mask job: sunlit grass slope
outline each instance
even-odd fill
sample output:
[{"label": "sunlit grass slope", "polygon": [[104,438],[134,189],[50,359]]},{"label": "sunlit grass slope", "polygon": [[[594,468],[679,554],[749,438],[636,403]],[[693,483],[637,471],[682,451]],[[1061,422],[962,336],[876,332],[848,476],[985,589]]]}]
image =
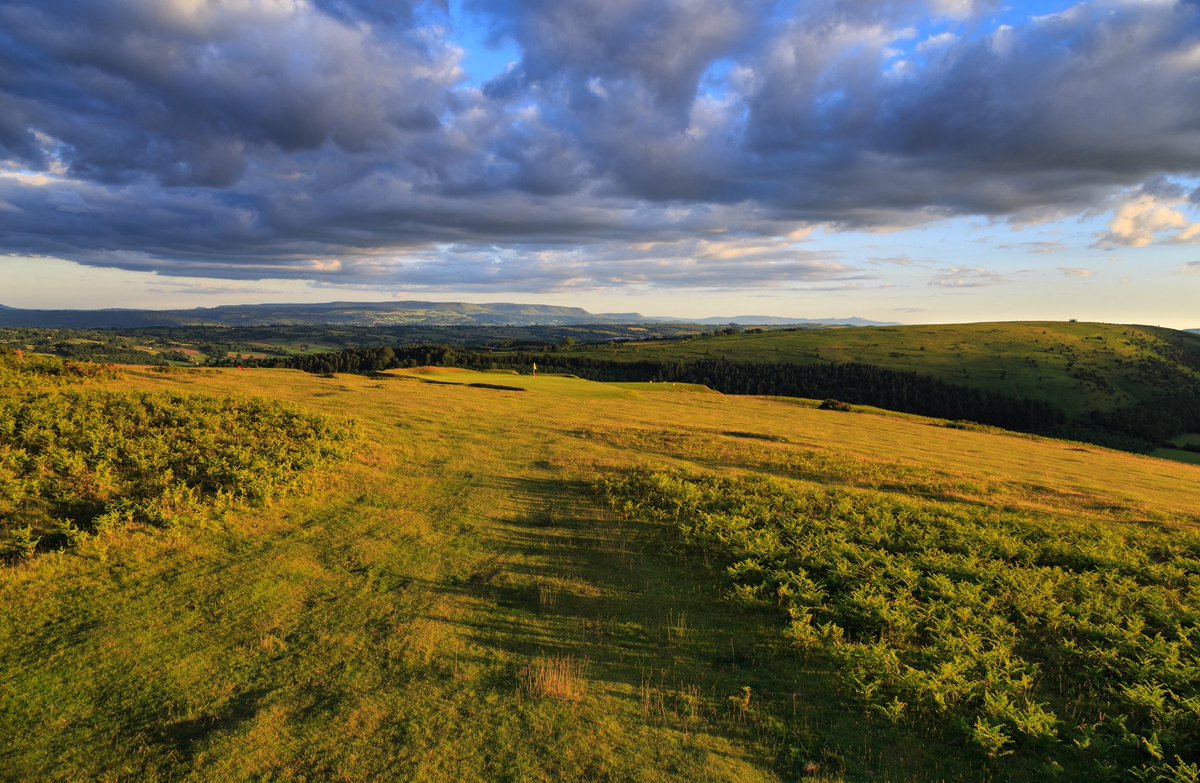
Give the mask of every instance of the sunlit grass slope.
[{"label": "sunlit grass slope", "polygon": [[724,358],[737,361],[804,363],[827,362],[859,362],[894,370],[921,372],[951,383],[1054,403],[1072,416],[1144,403],[1172,390],[1179,380],[1200,380],[1200,335],[1155,327],[1066,322],[1013,322],[784,331],[750,332],[600,348],[588,346],[574,350],[612,358]]},{"label": "sunlit grass slope", "polygon": [[257,396],[360,422],[359,450],[318,492],[230,512],[205,524],[100,531],[72,550],[40,554],[0,575],[0,780],[739,780],[957,781],[1098,780],[1096,769],[1061,747],[1017,740],[995,759],[943,718],[893,723],[849,686],[836,654],[795,644],[779,606],[730,601],[728,576],[655,514],[615,514],[595,487],[641,469],[703,477],[769,477],[788,493],[823,487],[859,497],[934,504],[956,514],[972,508],[1034,520],[1052,531],[1055,518],[1117,531],[1147,528],[1188,537],[1200,522],[1200,468],[1076,444],[953,428],[936,421],[881,413],[827,411],[793,400],[727,397],[681,384],[598,384],[562,377],[429,371],[324,378],[285,370],[127,372],[96,387],[132,392]]}]

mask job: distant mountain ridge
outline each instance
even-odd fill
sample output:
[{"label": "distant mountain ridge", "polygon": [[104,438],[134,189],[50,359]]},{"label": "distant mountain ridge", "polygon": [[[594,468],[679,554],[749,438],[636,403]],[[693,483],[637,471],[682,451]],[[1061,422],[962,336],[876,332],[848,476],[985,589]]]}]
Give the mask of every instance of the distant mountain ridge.
[{"label": "distant mountain ridge", "polygon": [[404,325],[448,325],[503,326],[656,323],[692,323],[708,325],[840,325],[853,326],[886,325],[857,317],[818,319],[790,318],[774,316],[742,316],[696,319],[644,316],[639,313],[593,313],[578,307],[535,304],[400,301],[396,302],[336,302],[313,304],[274,304],[226,305],[209,308],[164,310],[114,309],[80,310],[39,310],[15,308],[0,305],[0,327],[19,328],[123,328],[187,326],[345,325],[364,326]]}]

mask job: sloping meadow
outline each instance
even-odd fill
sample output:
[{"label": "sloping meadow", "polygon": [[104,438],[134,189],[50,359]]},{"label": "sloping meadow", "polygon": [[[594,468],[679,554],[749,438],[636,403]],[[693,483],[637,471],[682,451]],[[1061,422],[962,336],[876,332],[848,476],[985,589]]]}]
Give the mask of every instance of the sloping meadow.
[{"label": "sloping meadow", "polygon": [[94,365],[8,353],[0,355],[0,559],[11,562],[74,544],[83,537],[127,526],[170,527],[234,506],[261,504],[302,488],[327,467],[348,457],[359,438],[355,423],[309,412],[283,401],[161,392],[115,391],[89,387],[89,381],[116,377],[114,371]]},{"label": "sloping meadow", "polygon": [[782,634],[803,654],[830,655],[849,689],[872,711],[894,721],[934,727],[967,740],[993,759],[1015,752],[1043,756],[1050,771],[1089,769],[1089,780],[1191,781],[1200,776],[1200,665],[1195,628],[1200,627],[1200,535],[1194,529],[1106,523],[1005,512],[966,504],[925,501],[866,491],[816,487],[751,476],[719,477],[696,473],[641,469],[601,484],[612,505],[629,517],[665,522],[683,545],[722,569],[729,596],[737,602],[779,612]]}]

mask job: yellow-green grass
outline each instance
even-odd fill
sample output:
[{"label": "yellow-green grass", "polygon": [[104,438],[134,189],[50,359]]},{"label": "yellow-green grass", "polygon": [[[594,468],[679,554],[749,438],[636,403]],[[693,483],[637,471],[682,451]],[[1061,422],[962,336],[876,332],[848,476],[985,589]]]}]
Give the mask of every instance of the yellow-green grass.
[{"label": "yellow-green grass", "polygon": [[605,383],[590,381],[563,374],[521,374],[510,371],[474,371],[456,368],[436,368],[431,367],[388,371],[379,374],[380,377],[390,377],[402,379],[414,379],[428,383],[473,386],[487,388],[492,387],[499,391],[512,390],[535,391],[541,394],[578,398],[635,398],[634,392],[646,392],[661,393],[673,392],[712,393],[708,388],[697,384],[677,383]]},{"label": "yellow-green grass", "polygon": [[[834,483],[1125,524],[1195,525],[1200,507],[1200,468],[1065,442],[949,428],[917,417],[824,411],[790,401],[732,397],[660,384],[601,385],[568,378],[429,372],[410,378],[317,377],[284,370],[130,370],[98,387],[266,396],[361,420],[364,446],[321,494],[230,514],[222,522],[161,532],[115,531],[0,573],[0,780],[775,780],[799,777],[854,781],[1029,780],[1043,760],[1016,756],[993,764],[953,736],[875,719],[839,688],[830,660],[798,657],[781,639],[774,616],[725,605],[711,573],[673,550],[655,525],[621,522],[589,489],[593,479],[640,464],[724,473],[763,472],[800,484]],[[586,680],[563,691],[529,686],[529,674],[562,662],[570,677]],[[463,380],[526,388],[519,392],[464,385]]]},{"label": "yellow-green grass", "polygon": [[346,458],[357,445],[352,421],[313,414],[296,406],[262,398],[87,389],[84,383],[72,388],[21,394],[0,394],[0,559],[9,560],[72,544],[80,535],[132,524],[163,528],[179,523],[194,525],[198,516],[237,504],[252,504],[304,491],[313,476]]},{"label": "yellow-green grass", "polygon": [[1141,402],[1168,390],[1170,377],[1200,377],[1200,335],[1155,327],[1071,322],[1015,322],[752,332],[602,347],[580,346],[572,351],[612,359],[679,359],[724,358],[735,361],[799,363],[860,362],[894,370],[919,372],[948,382],[1053,403],[1074,418],[1092,409],[1105,410]]}]

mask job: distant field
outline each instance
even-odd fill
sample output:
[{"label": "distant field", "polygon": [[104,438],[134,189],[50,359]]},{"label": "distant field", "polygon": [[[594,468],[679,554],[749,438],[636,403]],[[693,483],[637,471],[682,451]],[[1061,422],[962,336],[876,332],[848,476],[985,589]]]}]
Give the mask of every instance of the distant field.
[{"label": "distant field", "polygon": [[[1017,519],[1053,536],[1055,525],[1095,526],[1109,537],[1152,535],[1167,543],[1155,552],[1173,585],[1170,612],[1196,611],[1197,582],[1190,548],[1200,525],[1200,468],[1091,446],[951,426],[913,415],[819,410],[813,402],[727,396],[674,384],[602,384],[562,377],[426,370],[326,377],[285,370],[127,370],[119,377],[69,380],[95,392],[253,396],[322,416],[353,418],[360,433],[354,454],[310,495],[284,495],[262,507],[234,506],[217,516],[183,516],[167,528],[134,525],[104,531],[65,551],[40,553],[0,572],[0,780],[525,780],[932,781],[1125,780],[1130,769],[1158,763],[1147,748],[1120,744],[1078,752],[1064,723],[1060,739],[1019,735],[997,718],[985,718],[1010,738],[992,754],[937,710],[917,710],[895,723],[852,686],[836,648],[798,647],[786,631],[786,603],[740,601],[720,558],[698,553],[672,522],[610,504],[596,488],[647,471],[738,482],[771,479],[784,494],[826,490],[871,508],[876,498],[943,511],[945,519]],[[1197,758],[1163,732],[1161,762],[1149,775],[1186,774]],[[1063,562],[1069,573],[1103,575],[1105,565]],[[947,571],[948,583],[969,591],[969,578]],[[1196,666],[1195,650],[1185,650],[1181,665]]]},{"label": "distant field", "polygon": [[1172,439],[1169,446],[1165,446],[1152,452],[1153,456],[1187,463],[1200,465],[1200,442],[1200,434],[1188,433]]},{"label": "distant field", "polygon": [[373,325],[319,324],[310,325],[208,326],[169,326],[96,329],[0,328],[0,348],[18,349],[67,358],[126,364],[179,365],[235,360],[239,357],[284,357],[367,346],[432,344],[477,347],[506,347],[540,348],[561,343],[568,339],[581,343],[636,339],[651,336],[696,335],[706,328],[690,324],[631,324],[492,326],[475,325],[379,324]]},{"label": "distant field", "polygon": [[1177,449],[1165,448],[1160,448],[1151,452],[1152,455],[1161,458],[1174,460],[1187,463],[1200,465],[1200,453]]}]

